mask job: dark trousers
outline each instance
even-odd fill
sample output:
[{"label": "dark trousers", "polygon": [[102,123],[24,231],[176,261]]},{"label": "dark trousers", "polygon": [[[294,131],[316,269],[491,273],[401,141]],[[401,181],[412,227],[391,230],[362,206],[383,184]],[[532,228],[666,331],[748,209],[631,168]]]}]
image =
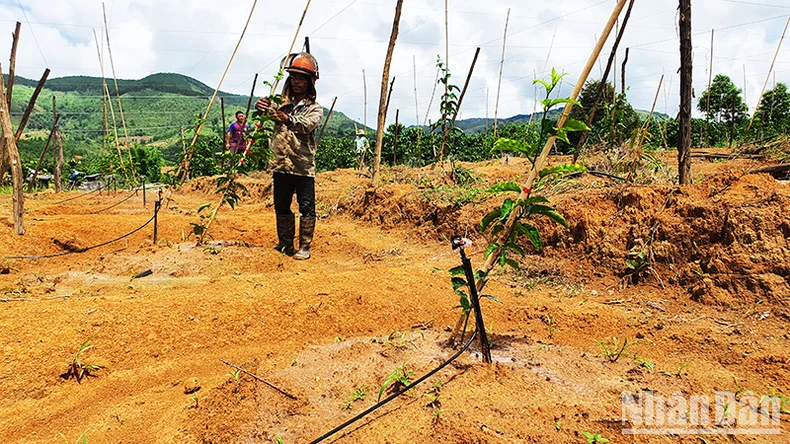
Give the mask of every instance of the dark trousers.
[{"label": "dark trousers", "polygon": [[288,215],[293,214],[290,207],[293,199],[293,195],[296,194],[300,214],[303,219],[316,219],[315,206],[315,177],[301,176],[277,172],[273,172],[273,194],[275,211],[277,215]]}]

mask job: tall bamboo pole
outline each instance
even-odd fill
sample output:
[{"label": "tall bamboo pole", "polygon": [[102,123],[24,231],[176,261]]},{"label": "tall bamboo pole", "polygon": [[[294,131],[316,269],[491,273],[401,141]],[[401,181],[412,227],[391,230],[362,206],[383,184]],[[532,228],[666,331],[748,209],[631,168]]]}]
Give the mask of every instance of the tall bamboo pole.
[{"label": "tall bamboo pole", "polygon": [[16,22],[15,32],[11,35],[13,39],[10,60],[7,93],[7,105],[10,113],[12,106],[12,98],[15,75],[16,54],[18,45],[21,28],[21,22]]},{"label": "tall bamboo pole", "polygon": [[709,65],[709,81],[707,86],[706,109],[706,137],[707,145],[710,146],[710,117],[709,119],[710,111],[711,89],[713,73],[713,63],[714,35],[715,29],[711,29],[711,42],[709,54],[710,58]]},{"label": "tall bamboo pole", "polygon": [[[126,182],[130,182],[130,177],[128,173],[126,165],[123,160],[117,129],[117,123],[112,102],[111,97],[107,83],[104,69],[102,53],[100,48],[98,39],[94,29],[93,33],[99,61],[102,78],[103,94],[103,103],[109,107],[113,125],[114,142],[119,160],[119,164],[122,172],[123,172]],[[106,118],[106,107],[105,110],[105,125],[107,125]]]},{"label": "tall bamboo pole", "polygon": [[399,132],[399,109],[396,109],[395,124],[393,143],[393,166],[397,165],[396,164],[397,154],[397,144]]},{"label": "tall bamboo pole", "polygon": [[414,86],[413,93],[414,91],[415,109],[415,118],[416,116],[415,124],[419,125],[419,109],[418,98],[417,79],[416,60],[416,56],[413,56],[413,80]]},{"label": "tall bamboo pole", "polygon": [[498,82],[497,92],[496,96],[495,105],[493,125],[494,139],[496,139],[498,135],[498,111],[501,89],[501,82],[502,80],[504,63],[507,38],[507,30],[509,22],[510,10],[509,7],[507,14],[505,26],[503,36],[503,41]]},{"label": "tall bamboo pole", "polygon": [[386,108],[387,84],[389,80],[390,67],[396,41],[398,34],[403,0],[397,0],[394,19],[383,70],[382,77],[377,125],[376,143],[375,150],[375,157],[371,183],[375,186],[377,185],[379,173],[384,129],[387,109]]},{"label": "tall bamboo pole", "polygon": [[[589,112],[586,123],[588,127],[591,127],[593,121],[601,99],[603,98],[608,77],[616,56],[616,52],[625,30],[634,4],[634,0],[630,0],[624,17],[623,24],[619,29],[607,62],[607,64],[600,82],[598,93]],[[580,153],[581,153],[590,131],[584,131],[581,136],[578,144],[573,156],[573,162],[576,162]]]},{"label": "tall bamboo pole", "polygon": [[678,151],[678,161],[679,181],[680,185],[688,185],[692,184],[691,169],[691,141],[692,83],[692,44],[691,21],[691,0],[680,0],[679,22],[680,38],[680,55],[681,61],[680,74],[681,78],[680,91],[680,101]]},{"label": "tall bamboo pole", "polygon": [[623,59],[621,70],[621,93],[624,94],[626,93],[626,67],[629,60],[629,52],[630,48],[626,46],[624,61]]},{"label": "tall bamboo pole", "polygon": [[[574,100],[578,97],[613,27],[627,0],[619,0],[586,64],[569,98]],[[551,136],[546,142],[539,156],[533,165],[526,181],[522,187],[522,191],[516,201],[527,199],[531,195],[532,188],[539,171],[544,167],[551,148],[556,141],[556,136]],[[511,213],[504,225],[504,229],[500,233],[495,241],[499,245],[504,245],[514,226],[517,219],[520,215],[522,207],[518,206]],[[482,268],[482,274],[487,275],[493,268],[498,256],[497,254],[491,253]],[[567,103],[556,125],[557,128],[562,128],[570,113],[573,106],[573,102]],[[484,280],[478,280],[478,289],[482,289]],[[461,316],[461,322],[465,316]],[[457,332],[457,327],[453,337]]]},{"label": "tall bamboo pole", "polygon": [[[7,102],[5,94],[4,82],[0,81],[0,126],[2,129],[2,142],[6,147],[11,166],[12,172],[13,193],[12,194],[12,210],[15,230],[18,235],[22,235],[25,233],[24,222],[24,210],[23,177],[22,166],[10,117],[10,111],[7,106]],[[0,79],[2,79],[2,68],[0,65]]]},{"label": "tall bamboo pole", "polygon": [[449,126],[445,130],[442,140],[442,144],[440,149],[438,158],[440,162],[442,161],[447,139],[453,127],[461,108],[462,103],[472,76],[480,51],[480,47],[477,48],[462,90],[458,100],[458,104]]},{"label": "tall bamboo pole", "polygon": [[636,145],[636,150],[640,149],[649,130],[649,126],[653,117],[655,109],[660,93],[664,79],[664,75],[662,73],[658,86],[654,100],[651,109],[650,113],[647,119],[640,132],[638,143]]},{"label": "tall bamboo pole", "polygon": [[363,89],[363,128],[366,132],[367,128],[367,106],[368,102],[367,97],[367,86],[365,69],[362,69]]},{"label": "tall bamboo pole", "polygon": [[[56,129],[55,137],[56,149],[53,149],[53,177],[56,193],[60,193],[62,190],[62,169],[64,165],[62,138],[59,129]],[[57,118],[56,98],[53,94],[53,114],[54,118]]]},{"label": "tall bamboo pole", "polygon": [[129,167],[131,180],[136,183],[137,179],[136,178],[130,143],[121,101],[121,97],[117,80],[111,48],[110,38],[105,6],[103,1],[102,5],[104,22],[105,35],[108,47],[108,52],[113,78],[114,84],[119,110],[125,141],[125,146],[128,155]]},{"label": "tall bamboo pole", "polygon": [[[389,86],[386,102],[385,109],[385,113],[387,109],[388,110],[392,93],[394,88],[394,83],[396,78],[397,77],[393,76]],[[386,120],[386,116],[385,114],[385,118]]]},{"label": "tall bamboo pole", "polygon": [[183,182],[189,178],[189,171],[191,159],[194,149],[195,144],[199,136],[201,130],[208,118],[212,106],[215,101],[222,84],[233,61],[247,30],[258,0],[254,0],[253,4],[244,27],[237,43],[232,53],[224,71],[210,100],[206,110],[195,129],[195,131],[185,157],[176,172],[176,177],[180,177]]},{"label": "tall bamboo pole", "polygon": [[749,133],[765,92],[765,91],[770,80],[771,74],[774,68],[775,63],[780,50],[788,28],[790,25],[790,18],[789,16],[786,24],[778,44],[777,49],[774,56],[771,64],[764,84],[753,112],[746,134],[746,139],[748,139]]},{"label": "tall bamboo pole", "polygon": [[[328,112],[328,113],[318,137],[317,142],[318,145],[322,139],[327,125],[333,113],[333,110],[335,106],[337,100],[337,96],[335,96],[332,102],[332,104]],[[356,123],[354,123],[355,127],[356,127]],[[356,128],[355,129],[356,132]]]},{"label": "tall bamboo pole", "polygon": [[[307,0],[307,2],[302,14],[295,33],[287,53],[280,66],[280,74],[286,68],[285,63],[287,62],[288,58],[292,52],[294,47],[305,18],[307,12],[311,2],[311,0]],[[272,86],[271,95],[275,93],[279,84],[280,80],[279,75]],[[308,54],[309,52],[309,42],[308,44]],[[252,14],[251,10],[250,17]],[[254,4],[253,9],[254,11]],[[249,18],[248,21],[249,24]],[[246,31],[246,25],[245,28]]]}]

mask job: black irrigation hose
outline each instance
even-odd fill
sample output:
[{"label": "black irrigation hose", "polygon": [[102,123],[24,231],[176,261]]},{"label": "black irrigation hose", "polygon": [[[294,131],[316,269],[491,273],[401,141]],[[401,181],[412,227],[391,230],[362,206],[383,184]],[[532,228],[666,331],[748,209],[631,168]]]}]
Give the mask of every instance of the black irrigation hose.
[{"label": "black irrigation hose", "polygon": [[477,330],[472,335],[467,343],[455,354],[436,368],[414,382],[404,387],[399,391],[374,405],[352,418],[311,442],[311,444],[318,443],[328,438],[341,430],[366,416],[379,408],[403,394],[430,377],[451,363],[467,350],[477,336]]},{"label": "black irrigation hose", "polygon": [[52,203],[55,204],[60,204],[74,200],[87,196],[100,191],[105,188],[101,185],[95,190],[93,190],[87,193],[84,193],[74,197],[69,198],[56,202]]},{"label": "black irrigation hose", "polygon": [[2,259],[45,259],[69,255],[72,254],[81,253],[113,243],[128,237],[141,230],[151,223],[156,216],[156,212],[145,224],[126,234],[115,239],[96,245],[73,251],[49,255],[37,256],[6,256]]},{"label": "black irrigation hose", "polygon": [[[608,178],[621,181],[626,181],[627,179],[622,177],[602,172],[594,171],[585,171],[589,174],[596,176]],[[585,173],[585,172],[576,172],[568,174],[563,177],[569,178],[576,177],[580,176]]]},{"label": "black irrigation hose", "polygon": [[137,190],[133,190],[131,194],[122,200],[112,205],[102,209],[87,214],[92,215],[97,214],[105,211],[115,207],[127,201],[137,194]]}]

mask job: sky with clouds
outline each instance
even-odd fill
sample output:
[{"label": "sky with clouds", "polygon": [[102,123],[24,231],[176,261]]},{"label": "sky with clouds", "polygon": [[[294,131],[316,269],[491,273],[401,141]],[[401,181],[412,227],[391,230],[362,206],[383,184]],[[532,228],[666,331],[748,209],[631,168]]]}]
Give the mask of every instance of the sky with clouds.
[{"label": "sky with clouds", "polygon": [[[552,67],[568,73],[562,92],[569,93],[617,1],[609,0],[449,0],[449,66],[455,83],[462,87],[477,46],[482,48],[459,118],[495,116],[505,23],[509,13],[504,65],[497,114],[501,117],[531,113],[535,106],[534,76],[543,77]],[[216,88],[255,0],[105,0],[112,54],[117,78],[138,79],[159,71],[186,74]],[[311,0],[296,47],[309,35],[312,53],[319,61],[318,101],[328,108],[335,96],[338,110],[375,127],[383,65],[395,10],[396,0]],[[785,0],[692,0],[695,92],[699,95],[707,87],[711,50],[711,29],[715,29],[713,47],[713,74],[727,74],[743,92],[750,110],[754,108],[790,13],[790,4]],[[74,75],[101,76],[94,31],[103,46],[106,74],[112,75],[103,34],[102,2],[97,0],[0,0],[0,53],[9,54],[15,22],[23,22],[17,60],[17,75],[38,79],[46,66],[54,77]],[[436,57],[445,53],[445,0],[404,0],[399,34],[391,68],[395,81],[387,123],[393,122],[396,108],[400,110],[400,122],[410,125],[437,118],[439,90],[431,103],[436,75]],[[619,67],[626,47],[631,48],[626,73],[629,100],[636,108],[650,110],[662,74],[666,75],[656,110],[676,115],[679,101],[677,10],[676,0],[637,0],[617,55]],[[232,93],[249,94],[255,72],[260,74],[259,82],[273,76],[294,35],[307,0],[276,1],[258,0],[248,29],[221,89]],[[790,83],[790,42],[785,42],[775,63],[775,81]],[[615,36],[611,37],[590,77],[599,78]],[[364,69],[367,86],[367,114],[365,109]],[[7,72],[8,58],[1,62]]]}]

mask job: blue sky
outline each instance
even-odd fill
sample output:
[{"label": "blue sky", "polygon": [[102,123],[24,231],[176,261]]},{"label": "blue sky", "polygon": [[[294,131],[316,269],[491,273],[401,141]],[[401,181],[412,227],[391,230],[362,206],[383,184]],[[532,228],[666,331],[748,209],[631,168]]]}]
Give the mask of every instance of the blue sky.
[{"label": "blue sky", "polygon": [[[460,118],[493,116],[496,106],[500,60],[506,16],[510,13],[498,113],[502,117],[533,112],[535,91],[531,81],[554,68],[569,73],[562,91],[569,92],[614,6],[616,0],[485,0],[449,0],[449,64],[455,84],[463,84],[476,47],[481,45],[481,53]],[[218,83],[254,1],[240,0],[232,3],[206,0],[106,0],[115,70],[118,78],[140,78],[155,72],[177,72],[194,77],[213,87]],[[382,71],[396,0],[312,0],[298,40],[310,35],[312,53],[318,58],[322,76],[318,83],[319,101],[328,107],[337,95],[337,108],[353,118],[364,120],[363,69],[367,82],[367,123],[374,124]],[[754,107],[790,11],[780,0],[693,0],[694,89],[698,96],[706,87],[709,74],[711,29],[715,29],[713,74],[727,74],[743,91],[750,109]],[[9,53],[15,21],[23,22],[17,65],[17,74],[37,79],[47,66],[55,77],[70,75],[101,75],[93,34],[103,37],[102,2],[93,0],[0,0],[0,50]],[[619,67],[626,47],[631,47],[626,77],[630,100],[636,108],[650,109],[661,74],[666,75],[656,110],[674,115],[678,105],[677,1],[637,0],[618,55]],[[438,93],[428,112],[436,71],[436,55],[445,53],[444,0],[405,0],[399,37],[391,71],[396,78],[389,116],[394,121],[394,110],[399,108],[401,121],[410,124],[436,118]],[[271,78],[290,43],[307,1],[276,2],[258,0],[249,29],[221,89],[247,95],[254,74],[259,71],[261,80]],[[790,82],[790,43],[785,42],[776,63],[776,82]],[[111,75],[105,42],[105,72]],[[604,51],[602,65],[608,55],[612,37]],[[600,78],[600,66],[596,66],[591,77]],[[415,66],[417,100],[415,105]]]}]

